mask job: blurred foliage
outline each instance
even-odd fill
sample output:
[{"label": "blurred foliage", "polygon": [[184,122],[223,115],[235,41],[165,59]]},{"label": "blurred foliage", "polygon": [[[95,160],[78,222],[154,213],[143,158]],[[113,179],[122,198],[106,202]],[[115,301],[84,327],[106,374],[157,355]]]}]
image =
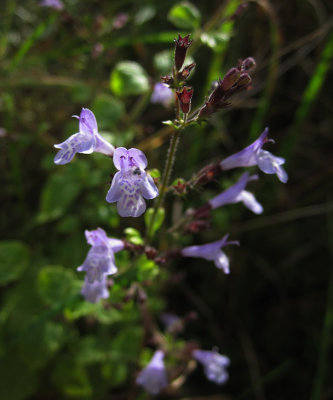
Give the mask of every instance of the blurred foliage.
[{"label": "blurred foliage", "polygon": [[[245,399],[329,399],[333,397],[332,374],[333,301],[332,212],[332,62],[333,6],[330,0],[276,2],[268,0],[243,1],[239,0],[182,2],[63,0],[65,7],[61,12],[40,5],[34,0],[3,0],[0,11],[0,164],[1,168],[0,315],[0,398],[4,400],[43,399],[144,399],[149,398],[133,383],[138,370],[147,363],[153,353],[147,335],[143,306],[137,296],[129,296],[139,282],[147,295],[149,308],[158,321],[161,311],[172,312],[184,318],[191,311],[198,317],[188,320],[180,336],[165,333],[164,338],[171,356],[168,367],[174,372],[173,355],[181,353],[187,340],[195,340],[208,350],[216,346],[231,359],[230,380],[223,388],[207,382],[199,368],[190,374],[182,388],[175,385],[160,398]],[[216,240],[228,232],[241,242],[241,247],[228,249],[232,273],[227,277],[204,260],[184,259],[159,267],[145,256],[135,257],[124,251],[115,256],[119,271],[110,282],[110,298],[98,304],[86,303],[79,294],[84,277],[75,270],[83,261],[88,250],[83,231],[101,226],[110,236],[124,238],[136,245],[144,244],[143,234],[151,212],[138,219],[120,219],[113,204],[106,203],[105,197],[115,170],[110,159],[100,154],[77,155],[72,163],[61,167],[53,164],[54,146],[78,130],[77,121],[69,117],[79,114],[82,107],[89,107],[96,115],[101,134],[117,146],[137,147],[146,152],[153,177],[158,179],[163,168],[171,129],[160,122],[173,119],[174,109],[149,103],[153,84],[172,67],[173,41],[179,34],[191,34],[193,41],[187,61],[198,63],[190,81],[194,88],[193,107],[200,106],[215,80],[220,77],[241,58],[253,55],[257,62],[252,89],[236,98],[232,107],[198,127],[189,127],[182,134],[172,178],[189,180],[192,174],[213,160],[218,160],[244,147],[267,125],[276,143],[273,153],[279,155],[279,147],[287,157],[288,185],[282,186],[274,177],[264,176],[250,188],[266,209],[262,216],[253,216],[240,205],[233,205],[214,211],[210,230],[192,235],[168,232],[162,223],[170,226],[178,222],[189,207],[198,207],[236,180],[240,171],[228,173],[216,182],[182,196],[168,196],[165,212],[161,208],[155,227],[155,245],[163,250]]]}]

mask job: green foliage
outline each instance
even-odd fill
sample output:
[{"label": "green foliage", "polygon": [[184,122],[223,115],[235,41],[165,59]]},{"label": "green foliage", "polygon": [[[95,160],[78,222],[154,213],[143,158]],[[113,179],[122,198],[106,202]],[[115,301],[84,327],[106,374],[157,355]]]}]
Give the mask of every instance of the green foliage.
[{"label": "green foliage", "polygon": [[144,244],[144,240],[141,235],[141,234],[138,230],[134,228],[129,227],[125,229],[124,232],[126,235],[126,239],[132,243],[136,245],[142,245]]},{"label": "green foliage", "polygon": [[159,268],[157,264],[152,260],[146,259],[148,258],[144,255],[143,255],[138,258],[136,262],[137,270],[137,277],[138,281],[140,281],[153,280],[159,273]]},{"label": "green foliage", "polygon": [[[155,216],[154,222],[151,228],[151,234],[153,234],[162,226],[165,216],[165,209],[161,207],[157,210],[156,218]],[[152,208],[148,208],[144,216],[146,227],[150,227],[151,220],[154,213],[154,209]]]},{"label": "green foliage", "polygon": [[200,26],[201,16],[199,9],[193,4],[189,2],[182,2],[182,3],[174,5],[169,12],[168,17],[169,21],[173,23],[177,27],[183,29],[190,29],[188,30],[196,29]]},{"label": "green foliage", "polygon": [[97,96],[93,104],[92,109],[95,115],[98,122],[98,126],[100,130],[107,129],[114,129],[117,125],[118,122],[122,117],[125,111],[124,105],[122,101],[110,95],[103,94],[98,96]]},{"label": "green foliage", "polygon": [[38,274],[37,283],[37,289],[39,294],[45,303],[49,305],[56,303],[62,302],[76,294],[79,288],[80,283],[76,279],[73,271],[64,268],[60,266],[46,266],[41,269]]},{"label": "green foliage", "polygon": [[29,250],[27,246],[23,243],[19,241],[0,241],[0,286],[16,280],[20,278],[29,263]]},{"label": "green foliage", "polygon": [[149,90],[149,85],[148,78],[147,74],[140,64],[132,61],[122,61],[116,65],[112,71],[110,78],[110,87],[114,94],[121,97],[143,94]]}]

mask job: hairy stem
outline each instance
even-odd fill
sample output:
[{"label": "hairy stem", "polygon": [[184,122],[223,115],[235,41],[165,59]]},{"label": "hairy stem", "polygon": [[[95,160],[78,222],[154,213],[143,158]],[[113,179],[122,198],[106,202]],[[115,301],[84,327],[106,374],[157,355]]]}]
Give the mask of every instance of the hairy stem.
[{"label": "hairy stem", "polygon": [[157,213],[159,208],[162,206],[166,190],[170,177],[175,158],[177,147],[179,142],[180,130],[176,130],[173,135],[171,139],[167,157],[166,163],[161,182],[159,195],[154,205],[154,210],[147,229],[146,234],[146,244],[148,244],[152,238],[152,230]]}]

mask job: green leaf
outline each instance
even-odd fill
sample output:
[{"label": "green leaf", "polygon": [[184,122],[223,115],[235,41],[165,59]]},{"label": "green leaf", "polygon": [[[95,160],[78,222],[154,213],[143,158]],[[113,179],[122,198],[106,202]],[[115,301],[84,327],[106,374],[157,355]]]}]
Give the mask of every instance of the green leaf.
[{"label": "green leaf", "polygon": [[143,245],[144,243],[144,241],[139,231],[133,228],[129,227],[124,230],[124,231],[127,240],[136,245]]},{"label": "green leaf", "polygon": [[6,284],[16,280],[20,277],[27,266],[29,262],[29,250],[27,246],[23,243],[19,241],[0,241],[0,285]]},{"label": "green leaf", "polygon": [[148,170],[149,174],[154,178],[160,178],[161,174],[159,170],[155,168],[155,169]]},{"label": "green leaf", "polygon": [[157,264],[152,260],[147,259],[146,255],[141,255],[137,260],[136,265],[137,263],[137,270],[138,268],[137,277],[138,281],[140,281],[153,280],[159,273],[159,268]]},{"label": "green leaf", "polygon": [[115,128],[117,123],[123,115],[125,111],[125,107],[122,101],[110,95],[104,94],[97,96],[93,104],[92,109],[95,115],[98,122],[98,126],[100,131],[106,129]]},{"label": "green leaf", "polygon": [[42,223],[56,219],[65,213],[68,208],[74,201],[80,191],[80,186],[79,182],[74,180],[68,175],[60,173],[56,173],[51,175],[43,189],[40,202],[40,211],[37,218],[38,223]]},{"label": "green leaf", "polygon": [[65,337],[65,331],[63,325],[51,322],[41,323],[32,325],[30,329],[23,335],[21,337],[18,343],[18,347],[23,358],[29,365],[33,369],[39,368],[44,365],[49,359],[60,347],[64,341]]},{"label": "green leaf", "polygon": [[[165,215],[165,211],[164,208],[159,208],[157,211],[154,221],[153,226],[152,226],[150,231],[152,235],[160,228],[164,220]],[[149,208],[146,212],[144,216],[145,223],[147,227],[149,227],[151,222],[152,217],[154,213],[154,209],[153,208]]]},{"label": "green leaf", "polygon": [[202,43],[215,50],[219,50],[229,39],[230,41],[230,35],[226,33],[222,32],[219,32],[207,33],[206,32],[201,34],[200,39]]},{"label": "green leaf", "polygon": [[110,87],[114,94],[118,96],[122,96],[137,95],[142,94],[148,91],[150,87],[147,74],[140,64],[132,61],[124,61],[117,64],[114,68],[111,74],[110,81]]},{"label": "green leaf", "polygon": [[156,53],[154,56],[153,60],[153,64],[156,69],[160,75],[164,75],[169,74],[172,69],[173,64],[174,60],[174,51],[166,50],[164,50],[164,51]]},{"label": "green leaf", "polygon": [[200,25],[201,17],[200,12],[196,6],[189,2],[183,2],[172,7],[168,14],[168,20],[172,23],[177,27],[183,29],[197,29]]},{"label": "green leaf", "polygon": [[38,274],[37,281],[37,289],[39,294],[46,304],[52,305],[56,303],[62,302],[68,298],[75,295],[79,290],[79,281],[75,277],[74,272],[66,269],[60,266],[46,266],[41,269]]},{"label": "green leaf", "polygon": [[56,364],[55,368],[53,371],[51,379],[60,392],[69,397],[74,398],[80,399],[91,398],[92,393],[92,389],[87,372],[83,367],[75,364],[70,356],[68,356]]},{"label": "green leaf", "polygon": [[134,23],[137,25],[142,25],[150,20],[155,16],[156,12],[156,8],[151,5],[146,5],[148,6],[141,7],[137,13],[134,18]]}]

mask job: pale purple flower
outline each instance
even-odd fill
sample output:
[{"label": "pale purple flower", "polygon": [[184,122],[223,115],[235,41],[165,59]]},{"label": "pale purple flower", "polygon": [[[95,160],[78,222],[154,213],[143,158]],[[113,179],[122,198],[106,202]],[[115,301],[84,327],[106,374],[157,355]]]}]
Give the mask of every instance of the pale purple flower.
[{"label": "pale purple flower", "polygon": [[143,386],[150,394],[155,395],[159,394],[162,389],[168,386],[168,382],[167,375],[163,360],[164,358],[164,352],[158,349],[154,354],[151,360],[147,366],[143,369],[137,377],[136,381],[138,385]]},{"label": "pale purple flower", "polygon": [[81,290],[81,293],[85,300],[90,302],[92,303],[96,303],[101,299],[105,298],[104,299],[109,297],[109,292],[107,286],[107,279],[105,275],[103,275],[100,281],[96,280],[97,281],[91,282],[89,281],[87,276],[86,276],[84,284]]},{"label": "pale purple flower", "polygon": [[223,384],[228,380],[229,376],[227,370],[226,372],[226,367],[230,365],[230,361],[229,358],[214,351],[194,350],[192,354],[194,358],[202,364],[204,368],[205,374],[208,380],[215,382],[217,384]]},{"label": "pale purple flower", "polygon": [[258,202],[253,194],[245,190],[244,190],[246,186],[249,181],[258,179],[257,175],[250,176],[248,172],[245,172],[239,179],[236,183],[212,199],[208,202],[213,209],[220,207],[226,204],[241,202],[249,209],[256,214],[260,214],[264,211],[262,205]]},{"label": "pale purple flower", "polygon": [[120,216],[125,217],[132,216],[137,217],[143,214],[146,209],[146,204],[144,199],[152,199],[158,196],[158,190],[151,176],[144,171],[147,165],[147,160],[143,152],[134,148],[128,150],[123,147],[119,147],[114,152],[113,160],[115,167],[119,170],[114,177],[110,188],[105,199],[110,203],[117,202],[117,209]]},{"label": "pale purple flower", "polygon": [[103,138],[98,132],[97,122],[93,112],[83,107],[80,116],[72,116],[79,119],[79,132],[71,136],[65,141],[59,144],[53,145],[60,150],[54,158],[55,165],[56,164],[62,165],[70,162],[76,153],[80,153],[89,154],[93,152],[99,152],[112,157],[115,148]]},{"label": "pale purple flower", "polygon": [[58,0],[43,0],[42,2],[41,0],[40,6],[43,6],[52,8],[59,11],[64,9],[64,5],[63,5],[62,1]]},{"label": "pale purple flower", "polygon": [[220,249],[229,245],[239,245],[239,241],[227,241],[229,235],[227,233],[221,240],[203,245],[199,245],[191,246],[185,248],[181,250],[181,254],[185,257],[189,257],[204,258],[204,259],[214,261],[217,268],[222,269],[226,274],[230,274],[229,264],[229,260],[225,253]]},{"label": "pale purple flower", "polygon": [[174,333],[174,332],[181,331],[182,329],[182,320],[176,315],[172,313],[162,313],[160,317],[161,320],[165,326],[166,331]]},{"label": "pale purple flower", "polygon": [[172,90],[166,85],[162,83],[157,83],[154,85],[153,92],[151,98],[151,102],[153,103],[157,103],[161,104],[166,107],[170,106],[174,100],[174,96]]},{"label": "pale purple flower", "polygon": [[86,271],[86,281],[90,283],[97,281],[102,282],[105,276],[113,274],[117,272],[117,268],[115,264],[115,258],[114,254],[124,248],[124,242],[120,240],[108,238],[104,230],[98,227],[95,231],[85,231],[85,235],[88,243],[92,246],[83,264],[76,269],[79,271]]},{"label": "pale purple flower", "polygon": [[275,156],[269,152],[262,149],[262,146],[269,141],[273,142],[273,140],[267,139],[268,131],[266,127],[257,140],[239,152],[228,157],[220,163],[221,169],[226,170],[241,167],[245,167],[257,165],[265,174],[276,174],[278,178],[281,182],[286,183],[288,179],[288,175],[281,165],[286,161],[283,158]]}]

